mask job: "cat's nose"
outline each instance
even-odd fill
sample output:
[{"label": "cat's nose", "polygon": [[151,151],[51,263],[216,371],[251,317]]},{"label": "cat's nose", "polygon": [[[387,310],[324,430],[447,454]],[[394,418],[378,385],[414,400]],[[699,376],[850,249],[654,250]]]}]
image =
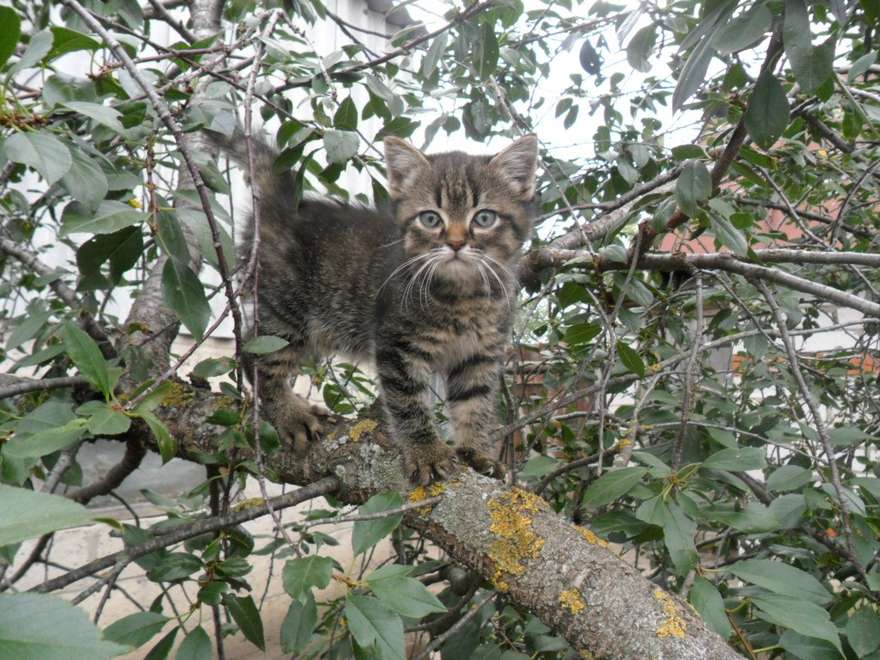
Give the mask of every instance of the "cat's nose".
[{"label": "cat's nose", "polygon": [[466,245],[466,240],[462,239],[450,239],[446,242],[453,250],[457,252]]}]

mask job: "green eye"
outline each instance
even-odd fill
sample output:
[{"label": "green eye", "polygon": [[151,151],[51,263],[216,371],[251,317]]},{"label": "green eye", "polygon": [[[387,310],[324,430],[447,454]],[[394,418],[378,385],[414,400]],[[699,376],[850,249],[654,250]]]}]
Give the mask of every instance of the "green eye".
[{"label": "green eye", "polygon": [[442,220],[438,213],[431,211],[424,211],[419,214],[419,220],[423,226],[429,229],[435,229],[442,224]]},{"label": "green eye", "polygon": [[494,211],[488,210],[481,210],[474,215],[472,221],[477,227],[484,228],[489,228],[497,221],[497,215]]}]

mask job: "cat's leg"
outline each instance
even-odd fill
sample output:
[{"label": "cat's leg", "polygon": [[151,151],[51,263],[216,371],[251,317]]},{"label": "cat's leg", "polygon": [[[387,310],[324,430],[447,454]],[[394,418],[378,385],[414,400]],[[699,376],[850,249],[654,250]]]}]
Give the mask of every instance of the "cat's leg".
[{"label": "cat's leg", "polygon": [[243,352],[243,366],[248,379],[252,381],[255,368],[258,375],[258,391],[262,412],[274,426],[282,440],[293,446],[296,452],[304,454],[310,439],[315,439],[323,431],[319,417],[328,415],[321,406],[312,404],[292,389],[292,379],[296,377],[299,366],[305,358],[305,337],[297,328],[278,319],[267,310],[262,309],[260,319],[260,333],[282,337],[289,342],[287,346],[273,353],[258,355]]},{"label": "cat's leg", "polygon": [[447,373],[447,403],[455,431],[455,452],[478,472],[498,477],[504,476],[505,468],[493,458],[489,435],[497,425],[496,398],[499,380],[500,356],[487,352],[469,356],[451,367]]},{"label": "cat's leg", "polygon": [[430,371],[427,364],[419,355],[419,351],[402,342],[377,346],[376,361],[383,402],[394,439],[398,442],[403,454],[405,471],[413,482],[426,485],[434,478],[444,478],[451,473],[454,452],[444,444],[437,433],[428,401]]}]

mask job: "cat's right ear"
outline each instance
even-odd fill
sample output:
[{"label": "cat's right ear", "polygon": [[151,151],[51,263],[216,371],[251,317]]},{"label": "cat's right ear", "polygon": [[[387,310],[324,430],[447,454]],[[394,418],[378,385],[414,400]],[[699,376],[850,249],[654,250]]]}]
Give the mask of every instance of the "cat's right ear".
[{"label": "cat's right ear", "polygon": [[422,152],[400,138],[389,136],[384,139],[385,159],[390,199],[397,199],[406,195],[413,184],[423,172],[430,169],[430,164]]}]

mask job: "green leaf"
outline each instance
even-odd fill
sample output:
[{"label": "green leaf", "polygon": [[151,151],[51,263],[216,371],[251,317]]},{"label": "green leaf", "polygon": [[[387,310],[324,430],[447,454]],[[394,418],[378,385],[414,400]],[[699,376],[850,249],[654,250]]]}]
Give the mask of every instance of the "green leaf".
[{"label": "green leaf", "polygon": [[54,59],[64,54],[80,50],[97,50],[101,48],[101,43],[87,35],[65,27],[52,27],[51,30],[53,37],[53,46],[48,56],[48,59]]},{"label": "green leaf", "polygon": [[270,335],[262,335],[252,339],[245,343],[243,350],[250,353],[257,354],[266,354],[278,351],[289,345],[288,341],[279,337]]},{"label": "green leaf", "polygon": [[327,130],[324,134],[323,142],[326,150],[328,159],[330,163],[344,163],[356,155],[359,147],[359,138],[358,134],[350,131],[340,130]]},{"label": "green leaf", "polygon": [[711,455],[703,462],[702,467],[713,469],[735,471],[742,471],[762,469],[766,466],[765,450],[761,447],[748,447],[733,449],[723,449]]},{"label": "green leaf", "polygon": [[63,324],[61,331],[65,351],[82,375],[92,383],[107,397],[111,396],[114,384],[106,360],[94,340],[74,323],[68,321]]},{"label": "green leaf", "polygon": [[779,561],[760,559],[750,559],[737,562],[724,569],[743,580],[762,587],[772,592],[816,603],[820,605],[826,604],[832,597],[831,593],[813,576],[799,569]]},{"label": "green leaf", "polygon": [[120,121],[121,113],[115,109],[98,103],[85,102],[79,101],[68,101],[60,105],[79,114],[83,115],[108,128],[118,133],[124,133],[125,129]]},{"label": "green leaf", "polygon": [[648,471],[645,467],[627,467],[608,471],[590,485],[584,494],[582,501],[582,507],[598,507],[616,501],[634,487]]},{"label": "green leaf", "polygon": [[192,554],[181,552],[175,552],[160,556],[156,563],[147,571],[147,576],[151,581],[158,582],[166,582],[183,580],[194,574],[203,568],[203,563],[199,558]]},{"label": "green leaf", "polygon": [[4,153],[9,160],[29,166],[36,170],[46,181],[49,185],[53,184],[64,176],[72,166],[72,158],[70,152],[64,144],[50,133],[43,131],[37,132],[18,132],[10,136],[4,143]]},{"label": "green leaf", "polygon": [[643,73],[649,72],[652,67],[651,55],[656,39],[656,26],[653,23],[640,29],[632,38],[626,48],[627,59],[630,65],[635,69]]},{"label": "green leaf", "polygon": [[197,341],[201,340],[211,316],[211,310],[210,305],[205,295],[202,283],[189,267],[189,266],[174,259],[168,259],[163,267],[162,282],[163,298],[166,304],[177,316]]},{"label": "green leaf", "polygon": [[91,521],[95,514],[81,505],[63,497],[0,484],[0,547],[61,529],[82,525]]},{"label": "green leaf", "polygon": [[675,193],[678,204],[682,211],[689,216],[695,216],[699,210],[699,203],[707,201],[712,191],[711,176],[703,161],[694,160],[686,163],[676,183]]},{"label": "green leaf", "polygon": [[102,639],[99,630],[90,622],[86,612],[55,596],[32,593],[0,594],[0,660],[74,660],[78,659],[103,660],[125,653],[128,649]]},{"label": "green leaf", "polygon": [[637,351],[626,344],[622,340],[618,340],[616,344],[617,352],[623,365],[630,371],[642,377],[645,375],[645,366]]},{"label": "green leaf", "polygon": [[712,629],[726,640],[734,633],[726,615],[723,599],[715,586],[703,577],[697,575],[689,593],[689,601],[708,625]]},{"label": "green leaf", "polygon": [[140,223],[146,219],[146,215],[130,206],[121,202],[113,200],[105,200],[99,204],[97,210],[93,211],[79,202],[72,202],[65,207],[62,217],[61,237],[79,233],[100,234],[112,234],[126,227]]},{"label": "green leaf", "polygon": [[109,260],[111,280],[115,284],[120,282],[123,275],[136,263],[143,253],[143,235],[140,226],[130,226],[111,234],[103,234],[95,236],[81,245],[77,252],[76,258],[78,267],[82,275],[87,277],[97,275],[102,265]]},{"label": "green leaf", "polygon": [[176,660],[212,660],[213,656],[213,648],[211,640],[208,634],[201,626],[196,626],[184,639],[179,648],[176,656]]},{"label": "green leaf", "polygon": [[20,346],[24,343],[33,338],[42,328],[46,323],[51,315],[51,312],[39,308],[33,304],[29,306],[28,311],[23,317],[20,323],[18,323],[9,335],[5,347],[7,352]]},{"label": "green leaf", "polygon": [[355,131],[358,124],[358,111],[353,99],[349,96],[342,102],[334,115],[333,122],[334,128],[346,131]]},{"label": "green leaf", "polygon": [[176,440],[165,425],[156,415],[151,412],[145,411],[139,411],[138,414],[148,425],[156,440],[162,460],[163,464],[176,457],[178,449],[178,444]]},{"label": "green leaf", "polygon": [[16,11],[12,8],[4,6],[0,8],[0,68],[4,65],[10,56],[14,53],[21,34],[21,21]]},{"label": "green leaf", "polygon": [[234,620],[246,638],[261,650],[265,651],[265,643],[263,625],[259,612],[251,596],[241,597],[227,595],[223,600]]},{"label": "green leaf", "polygon": [[783,39],[785,50],[796,78],[804,93],[811,94],[831,76],[834,46],[834,39],[816,47],[812,47],[812,37],[807,7],[804,0],[785,0],[785,13],[783,27]]},{"label": "green leaf", "polygon": [[714,34],[712,38],[712,45],[720,54],[727,54],[740,51],[756,43],[772,26],[772,14],[765,4],[759,4],[746,13],[732,20],[723,28]]},{"label": "green leaf", "polygon": [[88,429],[89,433],[96,436],[116,435],[127,432],[130,427],[131,422],[130,418],[109,405],[102,403],[99,409],[93,413],[88,421]]},{"label": "green leaf", "polygon": [[198,363],[193,369],[191,373],[201,378],[205,379],[224,375],[230,372],[235,366],[234,360],[228,357],[223,357],[219,358],[208,358]]},{"label": "green leaf", "polygon": [[496,71],[499,57],[499,46],[492,22],[483,22],[481,29],[480,37],[474,45],[474,61],[479,77],[485,79],[489,77]]},{"label": "green leaf", "polygon": [[847,75],[847,82],[851,84],[855,82],[858,77],[862,75],[876,62],[877,56],[877,51],[872,51],[862,56],[853,63]]},{"label": "green leaf", "polygon": [[314,555],[308,556],[287,561],[283,569],[282,578],[284,590],[296,600],[300,600],[314,588],[323,589],[329,585],[333,568],[333,562],[331,558]]},{"label": "green leaf", "polygon": [[62,183],[73,198],[90,208],[96,208],[106,196],[108,191],[108,182],[105,174],[98,164],[80,148],[72,148],[70,152],[72,157],[71,167],[61,179]]},{"label": "green leaf", "polygon": [[779,468],[772,473],[767,480],[767,487],[771,490],[778,492],[796,490],[812,481],[812,471],[795,465],[787,465]]},{"label": "green leaf", "polygon": [[311,593],[306,593],[305,604],[297,600],[292,601],[281,627],[281,642],[282,652],[286,654],[300,654],[311,639],[318,621],[318,614],[314,598]]},{"label": "green leaf", "polygon": [[[398,527],[404,515],[399,513],[373,520],[355,522],[352,535],[352,544],[355,555],[361,554],[387,536]],[[390,509],[397,508],[403,505],[403,497],[397,493],[381,493],[372,497],[357,510],[360,515],[377,513]]]},{"label": "green leaf", "polygon": [[32,67],[42,60],[51,49],[53,41],[53,36],[51,31],[47,30],[42,30],[32,35],[29,43],[24,53],[19,61],[14,66],[12,70],[15,73]]},{"label": "green leaf", "polygon": [[715,213],[709,213],[709,220],[712,231],[717,241],[729,248],[733,253],[743,257],[747,256],[749,248],[747,240],[743,232],[738,229],[727,219]]},{"label": "green leaf", "polygon": [[673,94],[672,103],[673,112],[678,112],[686,101],[702,86],[706,79],[706,73],[714,53],[708,38],[703,38],[693,49],[679,76],[677,84]]},{"label": "green leaf", "polygon": [[837,660],[841,657],[835,646],[826,641],[805,636],[791,630],[786,630],[781,636],[779,640],[779,645],[786,651],[796,658],[803,660]]},{"label": "green leaf", "polygon": [[752,595],[752,601],[759,611],[759,616],[770,623],[792,629],[800,634],[828,641],[842,654],[842,649],[837,629],[831,621],[826,610],[814,603],[776,594]]},{"label": "green leaf", "polygon": [[664,541],[678,575],[686,575],[697,563],[699,559],[693,539],[697,529],[696,523],[686,516],[678,505],[671,503],[661,508],[660,512],[662,516],[662,525],[664,532]]},{"label": "green leaf", "polygon": [[444,605],[420,581],[407,576],[413,567],[396,565],[388,565],[375,570],[366,580],[376,597],[388,608],[404,616],[412,618],[420,618],[430,613],[439,613],[446,612]]},{"label": "green leaf", "polygon": [[162,630],[169,619],[160,613],[147,611],[132,614],[116,621],[103,630],[105,639],[121,644],[137,648],[143,645]]},{"label": "green leaf", "polygon": [[176,636],[181,628],[175,627],[160,640],[147,654],[144,658],[144,660],[165,660],[173,647]]},{"label": "green leaf", "polygon": [[747,109],[744,116],[744,122],[749,134],[756,143],[766,150],[770,148],[781,135],[789,123],[790,115],[789,104],[782,86],[772,73],[765,71],[758,78]]},{"label": "green leaf", "polygon": [[399,616],[385,608],[377,599],[368,596],[348,595],[344,609],[350,632],[358,646],[367,651],[375,646],[379,660],[405,660],[403,624]]},{"label": "green leaf", "polygon": [[433,40],[426,54],[421,62],[420,71],[423,78],[430,78],[441,56],[445,50],[447,42],[448,33],[444,31]]},{"label": "green leaf", "polygon": [[62,426],[54,428],[38,431],[32,434],[26,434],[19,432],[3,446],[3,455],[12,458],[39,458],[66,448],[71,445],[84,435],[86,430],[86,422],[80,418],[69,422]]},{"label": "green leaf", "polygon": [[833,446],[852,446],[871,439],[875,437],[856,427],[849,426],[839,427],[834,428],[829,431],[829,438]]},{"label": "green leaf", "polygon": [[880,616],[869,606],[865,605],[851,614],[845,628],[846,635],[850,644],[858,657],[865,657],[880,647]]},{"label": "green leaf", "polygon": [[175,213],[168,211],[160,211],[158,218],[158,237],[160,245],[166,254],[180,263],[184,265],[188,264],[190,257],[186,239],[179,221]]}]

